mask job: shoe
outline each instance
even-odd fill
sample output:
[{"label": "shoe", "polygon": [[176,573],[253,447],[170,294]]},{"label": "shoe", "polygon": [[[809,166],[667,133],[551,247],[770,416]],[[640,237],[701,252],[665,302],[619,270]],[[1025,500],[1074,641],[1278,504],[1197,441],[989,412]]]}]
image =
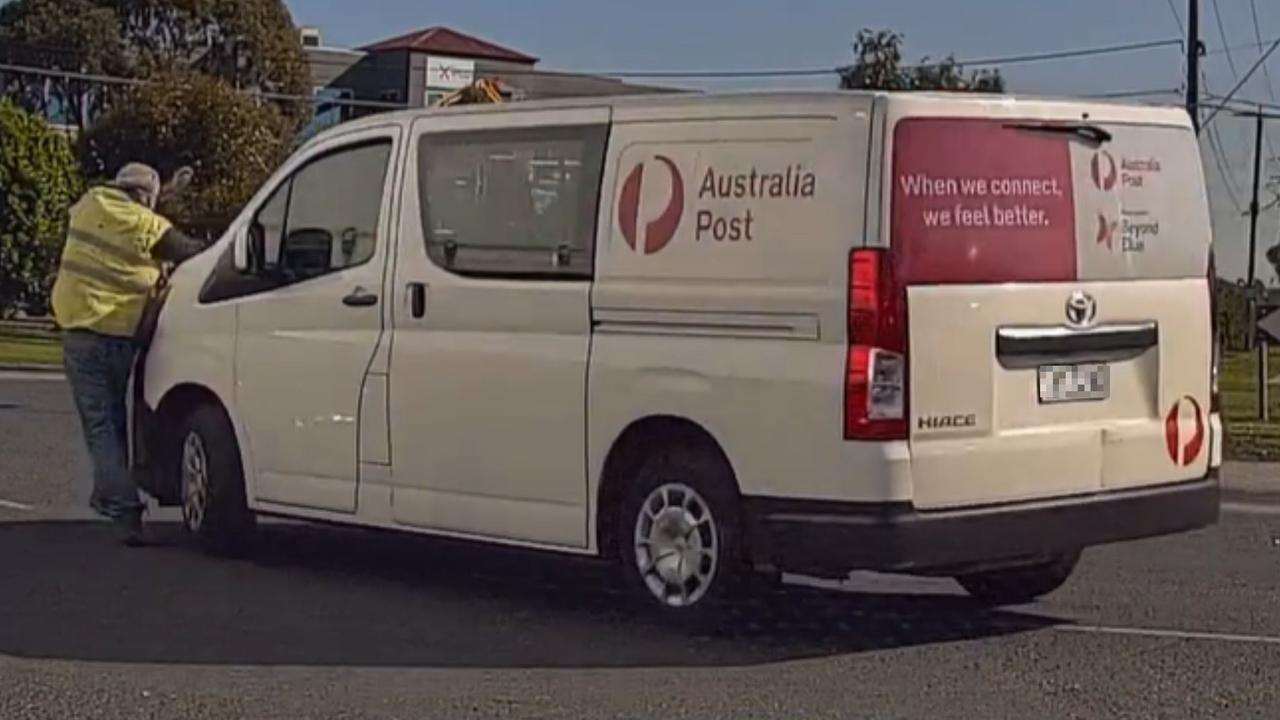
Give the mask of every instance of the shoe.
[{"label": "shoe", "polygon": [[128,547],[144,547],[151,544],[150,538],[143,520],[143,515],[141,511],[127,512],[114,520],[118,537],[121,543]]}]

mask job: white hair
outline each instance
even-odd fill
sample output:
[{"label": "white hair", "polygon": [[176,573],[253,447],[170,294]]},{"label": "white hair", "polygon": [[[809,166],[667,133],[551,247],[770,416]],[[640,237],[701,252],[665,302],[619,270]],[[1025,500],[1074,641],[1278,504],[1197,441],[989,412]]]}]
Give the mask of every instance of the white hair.
[{"label": "white hair", "polygon": [[153,168],[143,163],[131,162],[122,167],[116,175],[112,185],[117,188],[127,193],[136,200],[154,209],[158,201],[161,185],[159,173]]}]

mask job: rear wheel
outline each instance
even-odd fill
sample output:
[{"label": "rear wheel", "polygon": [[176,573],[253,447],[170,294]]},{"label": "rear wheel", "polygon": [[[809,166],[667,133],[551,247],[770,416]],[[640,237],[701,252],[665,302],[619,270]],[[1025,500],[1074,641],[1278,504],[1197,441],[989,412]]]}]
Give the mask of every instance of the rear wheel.
[{"label": "rear wheel", "polygon": [[256,526],[255,516],[248,508],[239,449],[231,423],[221,408],[211,404],[201,404],[185,416],[178,436],[177,457],[184,526],[206,550],[214,554],[234,556],[242,554],[250,547]]},{"label": "rear wheel", "polygon": [[618,522],[618,551],[622,570],[635,597],[644,605],[674,619],[705,621],[738,592],[747,573],[741,541],[740,505],[730,471],[718,453],[695,447],[676,445],[661,449],[642,458],[621,506]]},{"label": "rear wheel", "polygon": [[961,575],[954,578],[974,598],[986,604],[995,605],[1011,605],[1028,603],[1060,588],[1072,574],[1080,558],[1080,551],[1060,555],[1047,562],[1021,567]]}]

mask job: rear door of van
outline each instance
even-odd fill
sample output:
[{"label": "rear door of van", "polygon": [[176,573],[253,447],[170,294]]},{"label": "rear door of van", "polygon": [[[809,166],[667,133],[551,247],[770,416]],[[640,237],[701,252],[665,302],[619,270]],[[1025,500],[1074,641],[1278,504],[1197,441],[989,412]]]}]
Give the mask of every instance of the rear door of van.
[{"label": "rear door of van", "polygon": [[882,200],[890,257],[907,300],[911,473],[915,504],[924,509],[968,506],[1110,491],[1184,481],[1205,476],[1212,451],[1211,400],[1210,220],[1196,139],[1184,114],[1172,110],[1025,102],[899,98],[887,100]]}]

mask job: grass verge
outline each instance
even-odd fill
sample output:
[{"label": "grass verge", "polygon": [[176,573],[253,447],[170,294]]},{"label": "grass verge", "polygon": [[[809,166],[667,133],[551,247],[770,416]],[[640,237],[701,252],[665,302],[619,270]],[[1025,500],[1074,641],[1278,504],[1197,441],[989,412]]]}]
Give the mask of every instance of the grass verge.
[{"label": "grass verge", "polygon": [[[1280,384],[1270,385],[1269,406],[1271,421],[1263,424],[1258,418],[1257,375],[1257,352],[1240,352],[1223,355],[1220,382],[1226,438],[1224,449],[1226,456],[1231,459],[1280,461]],[[1280,376],[1280,349],[1272,348],[1268,356],[1269,371],[1272,377]]]},{"label": "grass verge", "polygon": [[43,365],[58,366],[62,361],[62,350],[57,333],[46,326],[32,323],[20,322],[0,322],[0,364],[33,365]]}]

